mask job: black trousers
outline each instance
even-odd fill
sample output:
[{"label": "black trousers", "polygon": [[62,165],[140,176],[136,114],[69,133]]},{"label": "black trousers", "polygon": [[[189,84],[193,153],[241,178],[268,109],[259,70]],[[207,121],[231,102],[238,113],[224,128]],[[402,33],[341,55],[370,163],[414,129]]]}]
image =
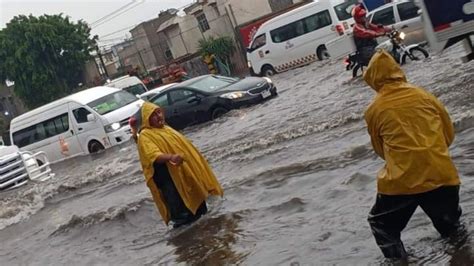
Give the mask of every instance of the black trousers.
[{"label": "black trousers", "polygon": [[368,219],[373,234],[377,244],[386,258],[402,258],[406,257],[406,252],[400,237],[401,232],[405,227],[418,206],[428,215],[437,231],[444,237],[448,236],[455,231],[459,226],[459,219],[462,212],[459,203],[459,186],[445,186],[425,193],[410,195],[401,195],[393,196],[378,194],[375,204],[371,210]]},{"label": "black trousers", "polygon": [[178,192],[169,172],[166,164],[160,164],[154,163],[154,174],[153,179],[155,183],[165,199],[165,203],[170,213],[171,219],[175,228],[187,224],[194,222],[198,219],[203,215],[207,213],[207,206],[205,201],[202,202],[195,214],[192,213],[185,205],[181,197]]}]

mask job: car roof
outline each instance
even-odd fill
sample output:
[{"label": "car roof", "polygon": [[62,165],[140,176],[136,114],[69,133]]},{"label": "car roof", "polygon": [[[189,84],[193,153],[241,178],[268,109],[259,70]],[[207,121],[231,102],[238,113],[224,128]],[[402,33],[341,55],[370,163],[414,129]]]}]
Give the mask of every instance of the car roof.
[{"label": "car roof", "polygon": [[124,76],[119,78],[118,78],[104,84],[104,86],[113,87],[122,89],[136,84],[141,84],[142,82],[140,79],[134,76]]},{"label": "car roof", "polygon": [[146,92],[140,95],[140,97],[145,96],[146,96],[162,92],[163,91],[173,87],[179,83],[171,83],[153,89]]}]

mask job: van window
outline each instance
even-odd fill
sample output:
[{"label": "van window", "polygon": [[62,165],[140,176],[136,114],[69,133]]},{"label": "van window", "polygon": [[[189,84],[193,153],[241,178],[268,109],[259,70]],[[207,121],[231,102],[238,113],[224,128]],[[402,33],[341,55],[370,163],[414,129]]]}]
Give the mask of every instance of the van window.
[{"label": "van window", "polygon": [[255,50],[265,45],[266,43],[266,36],[265,34],[261,34],[255,38],[253,44],[252,42],[251,50]]},{"label": "van window", "polygon": [[319,29],[333,24],[328,9],[320,12],[302,19],[296,21],[276,29],[271,31],[270,34],[273,42],[278,43],[284,42],[297,37]]},{"label": "van window", "polygon": [[78,124],[79,123],[83,123],[88,122],[87,117],[88,114],[91,114],[91,112],[84,108],[79,108],[72,111],[75,118]]},{"label": "van window", "polygon": [[340,21],[346,20],[351,18],[352,17],[351,13],[354,6],[358,4],[358,0],[351,0],[335,6],[334,5],[334,9],[337,16]]},{"label": "van window", "polygon": [[397,6],[400,18],[401,22],[402,21],[414,18],[418,16],[418,11],[419,9],[414,3],[410,2],[404,2],[406,3],[401,3]]},{"label": "van window", "polygon": [[373,18],[371,22],[375,24],[381,24],[387,26],[387,25],[391,25],[395,23],[393,8],[391,5],[390,7],[383,9],[374,13]]},{"label": "van window", "polygon": [[68,113],[63,113],[65,114],[60,115],[24,129],[18,131],[13,133],[14,144],[20,148],[63,133],[69,130],[69,124]]}]

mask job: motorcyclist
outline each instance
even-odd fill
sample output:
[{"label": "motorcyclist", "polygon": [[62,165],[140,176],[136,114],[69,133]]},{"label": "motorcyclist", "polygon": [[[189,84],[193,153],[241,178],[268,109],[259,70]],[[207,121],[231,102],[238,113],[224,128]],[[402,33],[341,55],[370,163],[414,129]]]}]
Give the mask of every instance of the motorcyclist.
[{"label": "motorcyclist", "polygon": [[378,44],[376,40],[377,36],[378,37],[384,36],[386,33],[391,31],[391,27],[385,27],[382,25],[376,25],[369,22],[366,18],[367,13],[363,5],[357,5],[352,11],[352,15],[355,21],[353,32],[354,39],[358,53],[358,60],[361,65],[367,66],[371,58],[375,51],[375,48]]}]

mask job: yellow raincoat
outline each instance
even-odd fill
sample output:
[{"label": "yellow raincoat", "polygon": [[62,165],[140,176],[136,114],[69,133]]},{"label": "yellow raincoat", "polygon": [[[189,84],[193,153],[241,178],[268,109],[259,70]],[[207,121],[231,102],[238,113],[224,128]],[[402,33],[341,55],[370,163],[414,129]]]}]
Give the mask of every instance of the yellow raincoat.
[{"label": "yellow raincoat", "polygon": [[166,163],[172,179],[186,207],[194,214],[200,205],[210,195],[223,195],[223,191],[209,165],[206,160],[188,139],[173,129],[165,125],[163,128],[152,128],[149,123],[149,117],[158,106],[151,103],[145,102],[141,109],[141,123],[138,127],[139,134],[137,143],[140,159],[147,185],[151,192],[156,205],[162,217],[167,225],[170,220],[170,214],[164,202],[164,199],[153,180],[154,170],[153,164],[160,154],[178,154],[182,156],[184,160],[180,166],[176,166],[169,163]]},{"label": "yellow raincoat", "polygon": [[459,185],[460,182],[457,171],[451,159],[448,148],[454,139],[454,131],[452,123],[446,110],[437,98],[423,89],[408,83],[402,70],[392,57],[386,51],[379,51],[374,55],[364,75],[364,80],[378,93],[365,113],[365,117],[374,151],[387,162],[378,174],[378,193],[389,195],[403,195],[416,194],[430,191],[442,186]]}]

